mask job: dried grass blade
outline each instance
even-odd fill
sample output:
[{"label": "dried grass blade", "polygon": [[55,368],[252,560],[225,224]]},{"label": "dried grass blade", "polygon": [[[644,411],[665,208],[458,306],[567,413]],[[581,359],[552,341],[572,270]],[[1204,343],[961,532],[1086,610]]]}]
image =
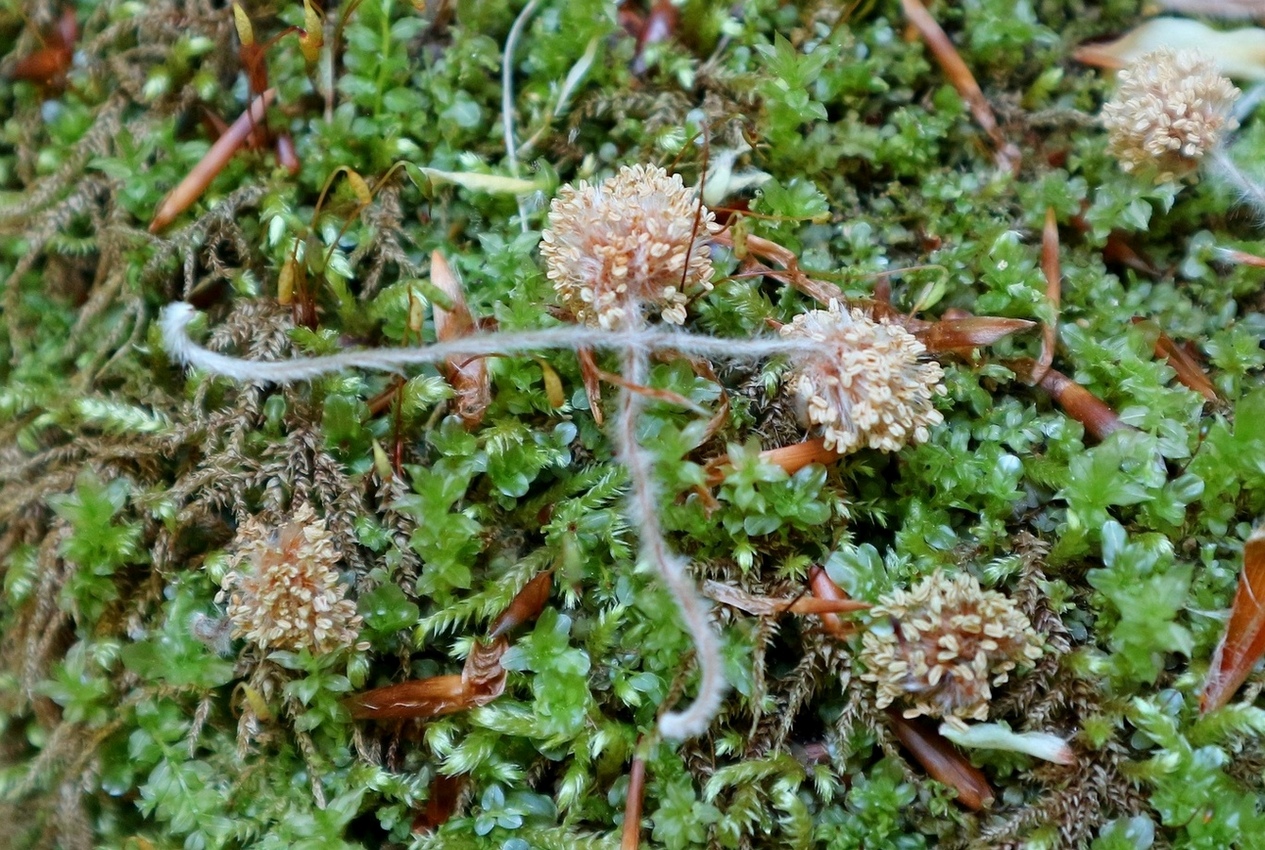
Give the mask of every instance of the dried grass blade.
[{"label": "dried grass blade", "polygon": [[1200,712],[1205,713],[1224,706],[1247,677],[1252,668],[1265,652],[1265,528],[1257,528],[1244,546],[1243,565],[1225,634],[1215,650],[1206,682],[1201,697]]}]

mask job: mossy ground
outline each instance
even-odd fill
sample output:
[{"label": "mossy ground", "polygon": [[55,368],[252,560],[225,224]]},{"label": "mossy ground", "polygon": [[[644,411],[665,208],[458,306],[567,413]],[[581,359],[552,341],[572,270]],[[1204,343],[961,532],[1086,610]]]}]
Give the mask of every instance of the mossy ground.
[{"label": "mossy ground", "polygon": [[[693,182],[709,163],[770,176],[722,201],[751,200],[742,227],[783,244],[852,297],[869,297],[885,272],[897,308],[1051,320],[1039,250],[1047,208],[1061,223],[1062,297],[1056,365],[1138,427],[1099,442],[1003,363],[1039,351],[1039,334],[1018,335],[971,358],[946,359],[945,422],[926,444],[890,456],[866,451],[788,476],[759,461],[756,452],[801,438],[778,392],[779,361],[704,378],[682,359],[655,364],[652,383],[729,414],[713,437],[697,412],[655,403],[641,425],[658,454],[665,526],[698,575],[758,593],[798,595],[814,563],[864,601],[941,569],[967,569],[1020,602],[1050,649],[1035,669],[998,690],[992,716],[1016,728],[1072,735],[1078,767],[1045,766],[1021,755],[973,752],[998,794],[992,810],[968,813],[901,750],[853,664],[858,643],[823,634],[814,618],[754,618],[717,605],[731,693],[706,737],[648,747],[644,847],[969,847],[1265,847],[1259,675],[1233,707],[1200,720],[1197,697],[1234,590],[1244,539],[1265,506],[1261,272],[1220,262],[1217,247],[1265,254],[1262,221],[1214,181],[1155,188],[1119,172],[1093,119],[1110,83],[1067,57],[1077,42],[1127,29],[1141,18],[1136,0],[970,0],[932,5],[1023,155],[1017,177],[996,168],[988,141],[919,39],[907,37],[899,3],[685,2],[675,40],[647,48],[645,72],[632,73],[636,47],[606,2],[544,0],[523,29],[512,64],[522,174],[542,189],[526,199],[393,173],[364,209],[344,176],[316,214],[321,187],[341,167],[375,181],[400,161],[447,171],[510,174],[502,131],[501,52],[521,4],[364,0],[348,18],[330,85],[329,53],[312,69],[291,35],[267,50],[274,128],[292,132],[302,168],[292,176],[265,153],[238,154],[191,209],[157,237],[145,230],[161,199],[209,148],[202,108],[233,118],[249,100],[230,10],[218,2],[79,2],[79,53],[62,86],[0,80],[0,279],[4,280],[0,357],[0,809],[6,846],[83,848],[616,847],[633,752],[662,707],[692,692],[690,644],[657,580],[634,564],[635,535],[621,507],[626,475],[589,410],[575,356],[492,358],[493,400],[480,427],[467,431],[445,406],[450,388],[434,370],[411,373],[390,404],[378,404],[394,377],[352,372],[278,390],[183,373],[167,360],[152,322],[163,303],[188,298],[205,312],[209,346],[256,359],[412,342],[410,308],[436,297],[427,279],[430,251],[441,249],[463,277],[473,313],[507,330],[556,324],[536,245],[555,186],[640,161],[667,164]],[[214,599],[237,527],[254,515],[281,523],[302,503],[315,504],[338,539],[371,648],[319,658],[219,647],[196,627],[224,616]],[[459,670],[470,643],[528,579],[553,569],[550,604],[507,653],[508,690],[490,705],[411,728],[352,723],[341,701],[350,691]],[[732,276],[739,259],[719,251],[716,289],[692,307],[692,329],[746,338],[815,305],[772,277]],[[38,1],[0,8],[1,71],[35,50],[62,8]],[[1156,326],[1201,353],[1223,402],[1208,405],[1153,354]],[[469,774],[468,800],[429,838],[410,833],[439,774]],[[274,297],[297,242],[316,314],[314,327],[297,327]],[[304,19],[302,3],[246,3],[261,41]],[[1265,156],[1265,125],[1249,116],[1230,149],[1247,166]],[[728,451],[734,464],[709,505],[695,495],[706,461]],[[1104,253],[1112,232],[1145,260],[1133,269]],[[551,400],[550,370],[560,378],[565,405]]]}]

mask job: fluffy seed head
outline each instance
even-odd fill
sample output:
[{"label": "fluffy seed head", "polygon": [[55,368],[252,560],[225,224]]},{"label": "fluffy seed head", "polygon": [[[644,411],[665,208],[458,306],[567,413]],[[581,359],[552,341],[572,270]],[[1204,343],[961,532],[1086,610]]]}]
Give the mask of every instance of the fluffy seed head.
[{"label": "fluffy seed head", "polygon": [[563,186],[551,205],[547,229],[542,233],[541,252],[546,262],[547,274],[564,305],[569,308],[579,321],[594,327],[617,328],[638,322],[646,311],[657,310],[669,324],[683,324],[689,296],[710,290],[712,269],[709,246],[697,242],[718,229],[712,213],[698,203],[693,192],[685,187],[679,175],[670,175],[659,166],[624,166],[619,173],[596,185]]},{"label": "fluffy seed head", "polygon": [[937,571],[910,590],[895,589],[870,610],[876,624],[863,635],[862,660],[868,670],[861,677],[877,684],[877,705],[882,708],[897,700],[914,702],[904,713],[907,718],[927,714],[961,726],[964,719],[987,720],[992,685],[1003,684],[1017,664],[1028,664],[1042,655],[1041,642],[1026,616],[1004,594],[982,590],[975,577],[963,572],[951,578]]},{"label": "fluffy seed head", "polygon": [[1226,78],[1217,73],[1214,60],[1197,51],[1161,48],[1143,55],[1118,75],[1118,88],[1112,99],[1102,107],[1102,120],[1109,134],[1109,149],[1126,172],[1154,173],[1156,183],[1171,180],[1192,170],[1201,158],[1217,144],[1223,132],[1237,128],[1237,121],[1229,114],[1240,91]]},{"label": "fluffy seed head", "polygon": [[318,519],[309,504],[297,510],[290,522],[276,529],[254,518],[239,529],[233,568],[224,578],[216,601],[228,600],[228,615],[234,626],[234,637],[244,637],[266,651],[277,649],[297,651],[306,648],[321,655],[355,643],[361,623],[354,603],[345,598],[346,587],[340,584],[337,569],[339,558],[323,519]]},{"label": "fluffy seed head", "polygon": [[932,406],[932,397],[945,392],[942,367],[934,361],[920,362],[926,347],[905,329],[884,319],[875,321],[859,309],[848,310],[832,301],[828,310],[815,310],[796,316],[792,323],[781,327],[782,336],[806,338],[821,344],[819,350],[799,363],[787,380],[800,408],[801,421],[820,427],[827,448],[843,454],[865,446],[894,453],[909,442],[920,443],[929,439],[929,428],[944,421],[941,413]]}]

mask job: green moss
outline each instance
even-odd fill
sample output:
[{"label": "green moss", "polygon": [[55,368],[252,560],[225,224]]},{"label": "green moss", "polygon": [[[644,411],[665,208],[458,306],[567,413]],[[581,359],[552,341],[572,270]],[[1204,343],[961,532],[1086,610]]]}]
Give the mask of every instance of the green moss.
[{"label": "green moss", "polygon": [[[517,161],[507,156],[502,121],[501,54],[522,4],[373,1],[330,9],[326,58],[309,66],[291,33],[268,48],[272,130],[292,134],[301,167],[292,175],[267,151],[240,151],[175,223],[156,236],[145,230],[158,204],[211,147],[203,109],[233,120],[249,101],[229,11],[117,0],[79,0],[80,56],[59,85],[0,78],[0,571],[0,804],[15,847],[615,847],[636,753],[647,762],[642,838],[646,846],[1222,848],[1260,843],[1264,720],[1253,702],[1199,717],[1198,695],[1235,589],[1243,542],[1265,507],[1265,324],[1257,270],[1228,263],[1221,249],[1265,253],[1260,223],[1218,179],[1153,187],[1120,173],[1092,119],[1110,82],[1067,58],[1077,43],[1127,29],[1141,18],[1135,0],[931,3],[1024,158],[1017,176],[998,169],[990,142],[923,43],[906,38],[900,4],[683,3],[675,40],[639,50],[608,2],[542,2],[522,28],[511,64]],[[853,657],[859,640],[825,635],[816,617],[756,617],[716,604],[729,696],[706,736],[680,745],[653,739],[656,716],[696,691],[692,646],[666,591],[635,555],[637,530],[622,504],[629,477],[594,414],[575,355],[488,358],[493,400],[476,429],[451,416],[453,390],[438,369],[333,375],[288,388],[243,386],[173,367],[152,321],[164,303],[187,298],[205,312],[193,332],[214,349],[262,360],[433,340],[432,306],[454,306],[429,277],[430,252],[443,251],[486,329],[519,330],[561,323],[536,249],[555,187],[646,161],[736,193],[711,205],[738,208],[730,232],[773,239],[853,299],[889,286],[894,307],[933,321],[949,309],[1050,322],[1040,231],[1050,208],[1059,222],[1062,285],[1055,366],[1135,426],[1101,441],[1015,373],[1015,359],[1040,354],[1039,333],[1017,334],[970,356],[944,356],[947,394],[930,441],[890,456],[867,451],[788,473],[759,454],[803,437],[783,385],[785,357],[745,366],[656,359],[648,383],[693,405],[649,402],[638,435],[654,449],[664,528],[698,575],[755,596],[800,597],[816,563],[853,597],[869,601],[939,570],[967,569],[1019,602],[1047,643],[1046,659],[994,690],[994,717],[1015,729],[1072,735],[1079,765],[1065,769],[991,752],[974,758],[995,787],[993,809],[969,813],[899,745]],[[281,524],[299,503],[313,503],[336,538],[369,649],[262,654],[227,636],[217,595],[240,524],[253,515]],[[350,720],[348,693],[461,670],[463,659],[524,583],[549,569],[555,585],[543,613],[511,634],[505,692],[487,705],[415,725]],[[746,339],[817,305],[778,277],[755,275],[746,251],[715,247],[716,288],[691,306],[691,331]],[[1206,405],[1154,352],[1158,329],[1195,348],[1222,400]],[[30,18],[0,10],[4,68],[39,48],[54,13],[36,3]],[[411,833],[438,776],[469,775],[454,815],[429,838]],[[248,6],[261,41],[303,22],[302,3]],[[1248,168],[1265,150],[1265,126],[1248,114],[1230,152]],[[275,304],[281,275],[294,275],[310,327]],[[541,188],[518,199],[496,185],[514,175]],[[429,177],[423,169],[491,177],[489,181]]]}]

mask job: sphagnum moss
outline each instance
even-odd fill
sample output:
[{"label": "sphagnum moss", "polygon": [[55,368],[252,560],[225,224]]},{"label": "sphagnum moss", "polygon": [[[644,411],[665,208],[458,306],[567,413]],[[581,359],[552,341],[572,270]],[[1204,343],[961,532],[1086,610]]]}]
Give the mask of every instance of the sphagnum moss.
[{"label": "sphagnum moss", "polygon": [[[83,2],[65,87],[0,79],[0,273],[5,314],[0,341],[0,801],[10,847],[599,847],[615,842],[629,759],[644,754],[643,846],[938,847],[1241,848],[1262,835],[1260,711],[1253,702],[1199,719],[1196,695],[1234,589],[1239,543],[1265,507],[1260,276],[1222,257],[1265,253],[1257,221],[1234,210],[1215,179],[1195,187],[1126,178],[1093,114],[1114,88],[1105,76],[1068,62],[1068,47],[1136,26],[1137,3],[927,3],[995,109],[999,134],[1023,151],[1017,179],[1001,174],[938,58],[902,33],[901,4],[684,4],[672,40],[634,39],[635,6],[540,0],[509,52],[503,45],[522,4],[413,4],[375,0],[328,11],[326,54],[312,66],[291,34],[269,46],[270,129],[292,133],[302,169],[287,175],[264,152],[239,151],[194,205],[157,238],[144,232],[151,215],[212,143],[201,114],[240,115],[250,100],[229,10],[206,4]],[[644,324],[646,397],[630,439],[651,448],[662,537],[699,575],[751,594],[797,597],[807,565],[819,562],[851,595],[874,603],[968,565],[1027,617],[1050,651],[989,691],[990,720],[1014,733],[1070,738],[1077,767],[1035,766],[1017,753],[971,752],[999,801],[988,812],[966,813],[892,742],[863,659],[865,636],[839,641],[807,619],[752,619],[721,607],[711,613],[729,692],[704,736],[679,745],[648,739],[664,706],[698,692],[689,639],[653,571],[638,571],[621,449],[594,423],[573,356],[521,335],[513,354],[488,358],[493,402],[476,430],[444,416],[445,383],[419,358],[404,381],[370,371],[377,349],[428,340],[426,258],[439,249],[461,275],[484,332],[617,336],[556,288],[537,232],[550,226],[546,202],[487,189],[616,180],[626,165],[692,186],[737,184],[722,173],[761,175],[761,188],[707,204],[732,248],[712,245],[700,211],[689,262],[709,251],[710,274],[665,276],[631,311]],[[1058,320],[1054,364],[1138,427],[1097,444],[1005,366],[1039,353],[1036,336],[939,357],[945,394],[912,409],[944,417],[891,454],[862,441],[840,461],[789,475],[761,464],[754,431],[775,418],[804,363],[769,329],[826,308],[794,288],[798,274],[841,288],[841,310],[885,290],[892,310]],[[253,516],[281,529],[303,504],[314,506],[343,559],[335,566],[366,650],[224,643],[220,577]],[[398,731],[349,722],[342,702],[350,691],[460,673],[465,652],[524,582],[551,569],[557,587],[537,624],[512,637],[505,693],[482,708]],[[164,360],[151,321],[164,303],[190,297],[204,313],[210,351],[258,362],[372,346],[339,373],[281,389],[179,371]],[[1202,355],[1223,405],[1206,409],[1154,355],[1156,327]],[[30,24],[0,15],[1,73],[44,46],[61,10],[29,3]],[[1265,150],[1260,122],[1249,113],[1212,154],[1241,164],[1243,192]],[[304,263],[310,311],[299,328],[270,298],[288,259]],[[1049,309],[1038,234],[1049,209],[1062,229],[1060,304]],[[249,8],[259,45],[308,17],[295,3]],[[462,182],[378,182],[401,157]],[[323,185],[344,166],[378,189],[367,209],[339,178],[316,216]],[[751,235],[783,244],[798,263],[772,269],[745,248]],[[531,148],[511,172],[502,120]],[[446,810],[439,774],[462,773],[465,792]],[[732,361],[720,354],[756,338],[764,354]],[[717,487],[706,464],[724,453],[735,462]],[[1051,545],[1046,556],[1016,543],[1032,535]],[[696,350],[667,353],[677,329]],[[502,62],[514,95],[502,103]]]}]

